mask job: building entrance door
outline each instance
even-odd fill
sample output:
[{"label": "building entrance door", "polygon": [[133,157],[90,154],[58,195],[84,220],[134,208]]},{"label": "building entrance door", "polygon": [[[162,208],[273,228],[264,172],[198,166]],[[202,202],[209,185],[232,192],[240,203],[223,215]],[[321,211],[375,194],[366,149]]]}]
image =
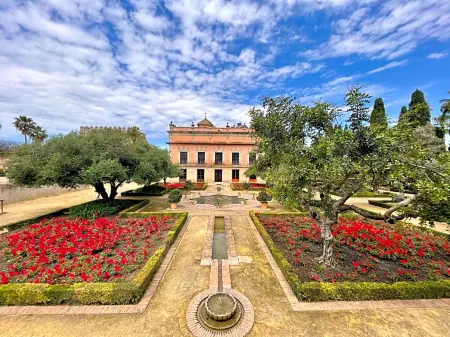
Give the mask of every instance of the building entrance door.
[{"label": "building entrance door", "polygon": [[222,182],[222,170],[218,169],[216,169],[215,172],[215,180],[213,181],[218,182]]}]

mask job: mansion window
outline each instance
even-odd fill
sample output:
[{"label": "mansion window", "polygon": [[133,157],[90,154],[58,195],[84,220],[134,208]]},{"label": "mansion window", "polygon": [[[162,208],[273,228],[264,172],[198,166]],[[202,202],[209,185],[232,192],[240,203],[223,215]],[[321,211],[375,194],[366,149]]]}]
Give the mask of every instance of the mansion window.
[{"label": "mansion window", "polygon": [[256,175],[252,175],[249,177],[249,181],[252,182],[256,182],[257,180],[257,179]]},{"label": "mansion window", "polygon": [[223,156],[222,152],[216,152],[215,155],[215,164],[218,165],[222,165],[223,163]]},{"label": "mansion window", "polygon": [[198,152],[198,164],[203,165],[205,164],[205,152]]},{"label": "mansion window", "polygon": [[250,166],[255,164],[256,158],[256,154],[254,152],[250,152],[252,153],[249,153],[249,164]]},{"label": "mansion window", "polygon": [[205,175],[204,169],[197,169],[197,182],[204,182],[204,173]]},{"label": "mansion window", "polygon": [[232,153],[232,165],[239,165],[239,153]]},{"label": "mansion window", "polygon": [[187,169],[181,169],[181,173],[180,178],[179,177],[180,182],[185,182],[187,179]]},{"label": "mansion window", "polygon": [[232,170],[232,181],[234,182],[238,182],[239,180],[239,170]]},{"label": "mansion window", "polygon": [[180,152],[180,164],[187,164],[187,152]]}]

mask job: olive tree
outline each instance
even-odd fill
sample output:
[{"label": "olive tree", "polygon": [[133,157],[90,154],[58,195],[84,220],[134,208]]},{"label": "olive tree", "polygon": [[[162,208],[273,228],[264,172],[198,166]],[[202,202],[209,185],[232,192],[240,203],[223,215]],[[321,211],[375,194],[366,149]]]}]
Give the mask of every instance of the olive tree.
[{"label": "olive tree", "polygon": [[[337,223],[339,214],[352,211],[364,217],[390,222],[410,216],[419,216],[425,221],[450,221],[450,182],[450,159],[447,153],[437,153],[419,144],[411,132],[400,127],[382,130],[374,130],[367,125],[369,118],[367,106],[370,96],[362,92],[362,86],[350,87],[345,99],[350,115],[348,120],[350,128],[336,127],[340,112],[335,105],[324,102],[316,102],[311,106],[303,106],[289,97],[273,98],[264,98],[261,110],[254,108],[250,110],[251,123],[257,142],[258,158],[252,170],[264,175],[271,181],[276,198],[285,205],[295,207],[303,207],[320,226],[323,240],[323,253],[318,261],[332,267],[335,263],[333,252],[333,226]],[[373,186],[374,182],[380,180],[397,183],[400,187],[413,184],[418,194],[400,201],[382,214],[374,213],[353,205],[346,204],[347,200],[359,190]]]},{"label": "olive tree", "polygon": [[[160,159],[168,153],[149,144],[145,139],[132,140],[127,133],[120,130],[110,129],[100,129],[82,133],[73,132],[66,135],[60,135],[52,138],[43,144],[37,142],[16,148],[11,154],[7,162],[8,170],[8,178],[14,183],[19,185],[36,187],[48,185],[54,185],[71,188],[86,184],[92,185],[104,200],[112,200],[116,197],[118,189],[123,183],[133,181],[140,183],[150,183],[162,179],[158,166]],[[109,185],[110,190],[109,196],[104,184]]]}]

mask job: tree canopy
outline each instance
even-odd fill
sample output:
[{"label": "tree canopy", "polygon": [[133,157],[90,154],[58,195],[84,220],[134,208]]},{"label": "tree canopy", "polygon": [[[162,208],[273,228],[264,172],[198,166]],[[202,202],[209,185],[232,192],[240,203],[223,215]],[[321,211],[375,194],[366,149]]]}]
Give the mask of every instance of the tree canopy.
[{"label": "tree canopy", "polygon": [[[127,132],[111,129],[102,129],[80,134],[75,132],[54,137],[43,143],[34,143],[21,146],[12,151],[7,163],[8,169],[7,176],[15,184],[27,186],[33,186],[56,185],[70,188],[88,184],[93,186],[104,200],[112,200],[116,197],[118,188],[125,182],[134,181],[138,183],[148,184],[159,180],[163,178],[160,168],[163,161],[169,161],[167,152],[149,144],[144,139],[132,139]],[[105,188],[105,183],[110,185],[110,195]]]},{"label": "tree canopy", "polygon": [[407,114],[405,116],[405,122],[409,124],[409,125],[413,127],[424,126],[431,123],[431,111],[429,106],[425,99],[423,92],[417,89],[412,93]]},{"label": "tree canopy", "polygon": [[374,106],[370,116],[370,126],[374,128],[381,128],[386,129],[388,126],[388,122],[384,105],[382,98],[377,98],[374,103]]},{"label": "tree canopy", "polygon": [[[404,218],[408,216],[420,216],[425,221],[450,221],[450,158],[448,153],[432,151],[418,142],[414,134],[401,126],[380,131],[367,127],[369,95],[363,93],[361,85],[350,88],[345,97],[350,114],[350,128],[334,127],[340,114],[335,105],[324,102],[317,102],[310,106],[304,106],[289,97],[271,98],[264,98],[261,110],[254,108],[250,110],[251,124],[258,142],[258,158],[252,170],[257,172],[273,184],[273,188],[276,198],[287,206],[302,207],[309,212],[321,227],[324,240],[324,249],[320,261],[328,265],[334,265],[332,243],[333,237],[331,227],[336,224],[340,213],[352,210],[363,217],[387,221]],[[416,195],[399,202],[382,214],[373,213],[352,205],[347,205],[346,201],[357,191],[371,186],[381,180],[390,183],[396,183],[401,189],[415,187]]]}]

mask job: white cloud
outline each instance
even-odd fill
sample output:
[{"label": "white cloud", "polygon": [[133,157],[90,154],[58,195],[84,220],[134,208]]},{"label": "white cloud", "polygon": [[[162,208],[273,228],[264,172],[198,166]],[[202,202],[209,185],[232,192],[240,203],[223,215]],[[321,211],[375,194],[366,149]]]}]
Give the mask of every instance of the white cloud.
[{"label": "white cloud", "polygon": [[164,137],[170,120],[177,124],[187,124],[201,118],[205,110],[218,125],[248,120],[247,111],[252,97],[246,97],[246,91],[256,89],[269,90],[281,87],[286,80],[321,71],[326,65],[315,62],[286,62],[281,67],[272,64],[277,49],[269,47],[265,50],[242,48],[230,52],[230,47],[236,39],[259,35],[261,30],[269,31],[277,21],[266,20],[273,16],[271,5],[258,4],[253,1],[166,1],[163,11],[160,3],[133,0],[131,9],[125,9],[119,1],[79,0],[64,2],[53,0],[38,0],[24,4],[10,2],[0,14],[0,69],[2,76],[0,83],[0,110],[2,114],[2,137],[13,137],[16,133],[12,126],[12,119],[21,113],[29,116],[53,134],[77,129],[82,125],[115,125],[122,126],[137,125],[153,137]]},{"label": "white cloud", "polygon": [[428,59],[433,59],[438,60],[443,58],[447,56],[448,54],[448,52],[442,52],[438,53],[432,53],[427,56]]},{"label": "white cloud", "polygon": [[372,70],[367,73],[368,74],[372,74],[384,71],[384,70],[399,67],[405,65],[407,62],[407,60],[404,60],[400,61],[395,61],[390,63],[386,65]]},{"label": "white cloud", "polygon": [[[435,0],[410,1],[396,0],[272,0],[264,2],[253,0],[151,0],[130,0],[125,4],[119,0],[35,0],[31,1],[7,1],[1,4],[0,21],[0,85],[1,137],[13,137],[16,133],[11,124],[14,117],[22,113],[33,118],[51,133],[67,132],[85,125],[139,126],[152,137],[164,137],[169,122],[188,124],[202,117],[205,111],[216,124],[223,125],[227,122],[248,121],[247,111],[261,96],[289,92],[309,98],[342,96],[348,84],[375,73],[403,65],[405,61],[394,61],[369,72],[339,77],[323,84],[311,83],[311,79],[324,81],[340,72],[319,59],[359,54],[373,58],[391,59],[408,52],[427,39],[445,40],[450,36],[448,3]],[[326,27],[317,22],[317,32],[332,28],[334,33],[324,45],[309,36],[305,24],[292,26],[290,22],[310,19],[315,11],[323,11],[333,25]],[[306,61],[297,57],[299,50],[312,45],[319,47],[304,52],[310,59]],[[372,84],[368,87],[374,93],[393,90],[382,85]],[[381,10],[374,14],[372,3]],[[353,58],[347,57],[346,65],[353,63]],[[296,88],[304,82],[306,89]]]},{"label": "white cloud", "polygon": [[373,58],[394,59],[406,54],[415,49],[421,42],[433,39],[441,41],[450,39],[450,2],[439,0],[391,0],[382,2],[381,7],[371,7],[361,8],[351,13],[345,18],[335,22],[333,35],[324,43],[317,48],[305,51],[300,54],[310,59],[320,59],[347,56],[355,54]]}]

